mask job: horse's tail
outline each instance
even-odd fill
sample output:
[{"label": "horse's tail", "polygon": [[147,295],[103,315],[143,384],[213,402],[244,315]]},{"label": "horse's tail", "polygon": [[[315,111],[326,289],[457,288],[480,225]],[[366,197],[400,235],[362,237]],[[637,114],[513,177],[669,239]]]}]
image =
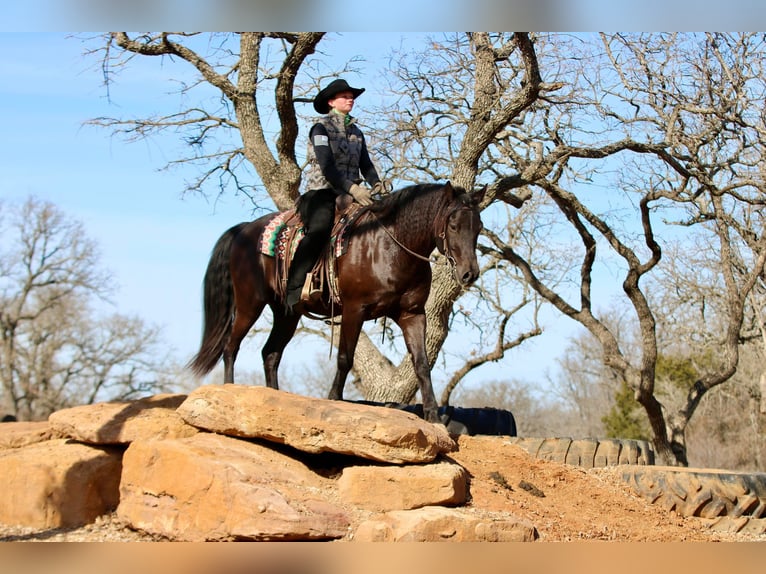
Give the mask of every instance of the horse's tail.
[{"label": "horse's tail", "polygon": [[233,285],[229,266],[233,241],[247,223],[240,223],[226,231],[215,244],[204,278],[203,287],[204,322],[202,339],[199,351],[186,366],[198,376],[206,375],[215,367],[221,357],[232,326],[234,307]]}]

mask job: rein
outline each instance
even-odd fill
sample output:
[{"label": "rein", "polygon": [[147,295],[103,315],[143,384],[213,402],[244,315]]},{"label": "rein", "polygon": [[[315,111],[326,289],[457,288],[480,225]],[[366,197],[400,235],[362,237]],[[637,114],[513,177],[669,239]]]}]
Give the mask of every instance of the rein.
[{"label": "rein", "polygon": [[423,261],[431,263],[436,261],[428,257],[423,256],[413,251],[400,242],[395,236],[381,221],[373,212],[369,212],[379,225],[399,247],[409,254]]},{"label": "rein", "polygon": [[[461,209],[468,209],[464,206],[460,205],[450,211],[444,218],[443,228],[438,236],[442,241],[444,255],[451,266],[455,267],[456,263],[454,257],[451,256],[449,246],[447,239],[446,230],[450,217],[456,212]],[[386,227],[373,211],[369,211],[370,215],[374,218],[379,225],[399,247],[412,256],[429,263],[436,263],[438,260],[423,256],[411,250],[397,239],[391,230]]]}]

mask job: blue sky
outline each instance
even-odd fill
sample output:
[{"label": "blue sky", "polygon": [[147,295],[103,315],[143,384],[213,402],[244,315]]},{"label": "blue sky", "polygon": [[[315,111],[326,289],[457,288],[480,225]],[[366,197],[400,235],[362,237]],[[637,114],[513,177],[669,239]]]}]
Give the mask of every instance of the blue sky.
[{"label": "blue sky", "polygon": [[[89,119],[100,116],[141,116],[178,107],[167,80],[179,74],[178,66],[141,65],[139,58],[119,80],[107,100],[97,57],[84,58],[85,43],[64,33],[0,33],[0,107],[4,115],[0,128],[0,197],[19,201],[31,195],[50,201],[84,224],[87,234],[101,245],[103,266],[112,272],[119,288],[114,298],[115,311],[140,317],[163,328],[164,337],[181,363],[186,361],[197,351],[201,329],[201,282],[211,249],[221,233],[233,224],[252,218],[251,205],[230,195],[211,204],[200,196],[181,197],[185,179],[193,179],[193,172],[159,170],[174,157],[178,143],[171,137],[131,144],[112,136],[107,129],[82,125]],[[528,342],[491,372],[483,370],[480,376],[543,382],[575,329],[573,322],[562,317],[547,322],[545,336]],[[399,45],[401,33],[381,34],[346,34],[323,44],[328,58],[364,53],[367,62],[361,66],[369,100],[379,97],[376,85],[390,49]],[[237,367],[260,371],[260,350],[251,344],[241,354]],[[327,357],[326,345],[316,351]],[[162,97],[173,102],[163,108]],[[359,116],[365,114],[361,99]]]},{"label": "blue sky", "polygon": [[169,158],[170,148],[162,148],[156,143],[128,143],[112,137],[106,129],[82,125],[85,120],[101,115],[118,115],[128,109],[131,114],[153,109],[153,103],[142,95],[158,91],[144,89],[158,78],[135,74],[121,82],[116,99],[122,110],[107,102],[95,59],[83,59],[81,42],[62,34],[0,34],[0,104],[4,117],[0,131],[0,196],[19,200],[31,195],[53,202],[72,217],[83,222],[88,235],[100,244],[104,266],[113,272],[120,288],[114,300],[118,312],[139,315],[151,323],[162,325],[167,339],[185,360],[195,352],[200,332],[200,284],[211,248],[221,233],[232,224],[249,218],[249,209],[236,199],[226,200],[210,205],[201,198],[179,199],[184,173],[157,171]]},{"label": "blue sky", "polygon": [[[5,114],[0,126],[0,197],[21,200],[31,195],[50,201],[84,224],[87,234],[101,245],[103,266],[113,273],[118,289],[114,298],[114,310],[127,315],[137,315],[163,329],[164,338],[183,364],[197,351],[202,326],[201,283],[211,250],[218,237],[233,224],[253,218],[251,203],[229,195],[211,203],[200,196],[180,197],[185,182],[197,175],[193,167],[161,172],[160,168],[177,155],[178,143],[172,135],[133,144],[112,136],[108,129],[83,125],[87,120],[100,116],[145,116],[177,109],[177,95],[167,94],[174,88],[167,80],[178,77],[182,67],[135,59],[128,72],[120,76],[107,99],[97,57],[83,57],[85,49],[100,46],[63,33],[0,33],[0,108]],[[514,378],[542,384],[577,327],[571,320],[548,312],[544,336],[527,342],[501,364],[480,370],[477,378]],[[350,33],[323,40],[323,51],[328,58],[347,58],[358,52],[365,56],[361,76],[347,78],[351,83],[369,88],[356,113],[363,117],[367,102],[374,103],[385,91],[379,83],[389,50],[414,39],[414,35]],[[237,367],[260,372],[260,351],[255,344],[245,345]],[[327,345],[320,345],[316,352],[326,358]],[[301,151],[306,143],[300,138],[298,145]],[[289,346],[284,361],[292,354]]]},{"label": "blue sky", "polygon": [[[213,244],[229,226],[252,218],[252,205],[229,195],[212,203],[199,196],[181,197],[184,180],[193,178],[194,173],[181,170],[160,171],[173,156],[177,143],[171,136],[131,144],[111,135],[108,129],[83,125],[86,120],[99,116],[138,116],[162,110],[164,94],[172,89],[166,80],[180,71],[177,66],[134,65],[129,73],[120,76],[107,100],[97,58],[85,58],[83,40],[61,33],[0,33],[0,107],[5,115],[0,128],[0,198],[21,201],[30,195],[53,202],[68,215],[84,223],[87,235],[100,244],[103,266],[111,271],[119,287],[113,299],[115,312],[143,317],[148,323],[162,326],[164,338],[174,349],[179,362],[185,362],[197,351],[201,329],[201,282]],[[249,345],[241,354],[237,367],[260,371],[260,350]],[[344,40],[338,39],[330,44],[332,50],[345,52]],[[174,102],[165,111],[176,107],[175,96],[166,96]]]},{"label": "blue sky", "polygon": [[[159,171],[173,155],[177,142],[171,138],[148,142],[129,143],[112,136],[107,129],[82,125],[86,120],[99,116],[148,115],[163,108],[160,100],[171,89],[165,81],[178,73],[179,67],[141,66],[120,77],[107,100],[97,59],[83,57],[83,40],[60,33],[0,33],[0,106],[5,116],[0,128],[0,197],[21,200],[31,195],[48,200],[85,225],[86,233],[100,245],[104,267],[112,271],[119,288],[114,298],[116,312],[138,316],[163,328],[164,339],[173,347],[180,363],[187,361],[197,350],[201,329],[201,282],[211,249],[221,233],[233,224],[252,218],[251,206],[231,195],[211,204],[199,196],[180,197],[184,180],[194,176],[181,170]],[[328,44],[328,58],[334,53],[348,56],[353,47],[364,46],[368,61],[364,66],[371,84],[390,47],[398,45],[400,34],[358,37],[347,35]],[[512,377],[541,379],[551,361],[526,361],[513,367]],[[260,350],[252,345],[244,347],[237,366],[260,372]],[[536,348],[550,359],[549,345],[536,342],[526,347],[525,354]],[[316,351],[327,357],[326,345]]]}]

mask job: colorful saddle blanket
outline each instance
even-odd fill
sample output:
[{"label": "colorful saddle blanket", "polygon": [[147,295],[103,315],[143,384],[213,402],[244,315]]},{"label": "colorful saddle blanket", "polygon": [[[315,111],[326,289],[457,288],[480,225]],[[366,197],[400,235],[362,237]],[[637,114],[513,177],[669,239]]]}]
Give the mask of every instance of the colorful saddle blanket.
[{"label": "colorful saddle blanket", "polygon": [[284,256],[287,252],[288,246],[288,221],[291,227],[296,225],[295,236],[289,259],[291,261],[296,245],[304,235],[303,228],[294,208],[287,211],[278,213],[271,219],[265,227],[261,237],[260,246],[260,250],[262,254],[274,257]]},{"label": "colorful saddle blanket", "polygon": [[[295,208],[276,214],[264,228],[260,242],[260,250],[262,254],[283,259],[287,261],[291,261],[298,244],[304,235],[303,227]],[[340,257],[345,253],[348,243],[348,230],[359,208],[358,204],[353,204],[350,208],[337,216],[330,240],[335,257]]]},{"label": "colorful saddle blanket", "polygon": [[[262,254],[276,258],[277,292],[283,298],[285,294],[289,265],[304,234],[302,223],[295,209],[275,214],[264,228],[260,241],[260,250]],[[313,269],[311,283],[314,292],[323,293],[326,285],[329,300],[336,304],[340,304],[340,295],[337,283],[336,261],[345,253],[348,243],[348,233],[360,209],[358,204],[353,204],[343,212],[336,215],[329,246],[320,257]]]}]

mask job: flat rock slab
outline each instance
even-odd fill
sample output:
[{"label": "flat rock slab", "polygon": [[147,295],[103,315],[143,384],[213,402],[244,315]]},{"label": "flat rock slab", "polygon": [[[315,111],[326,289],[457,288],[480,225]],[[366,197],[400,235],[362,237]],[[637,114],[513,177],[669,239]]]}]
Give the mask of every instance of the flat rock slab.
[{"label": "flat rock slab", "polygon": [[433,461],[440,453],[452,451],[457,447],[443,425],[429,423],[412,414],[400,410],[325,399],[310,398],[268,388],[228,384],[203,386],[193,391],[177,410],[186,423],[217,433],[238,437],[257,438],[288,445],[299,450],[311,453],[332,452],[356,456],[381,462],[396,463],[419,463]]},{"label": "flat rock slab", "polygon": [[334,492],[333,481],[314,472],[299,461],[262,445],[211,433],[200,433],[194,437],[159,441],[135,441],[125,451],[118,516],[136,529],[182,541],[235,540],[322,540],[345,537],[348,533],[350,521],[344,510],[324,498]]},{"label": "flat rock slab", "polygon": [[177,407],[186,399],[186,395],[178,394],[163,394],[127,402],[110,402],[79,406],[57,411],[49,416],[49,422],[55,433],[89,444],[128,444],[134,440],[177,438],[189,437],[199,432],[196,428],[186,423],[176,412]]},{"label": "flat rock slab", "polygon": [[472,513],[466,510],[432,506],[413,510],[391,511],[361,523],[353,536],[353,540],[363,542],[437,542],[441,541],[460,542],[531,542],[537,538],[537,532],[533,525],[526,521],[505,513]]},{"label": "flat rock slab", "polygon": [[18,448],[58,438],[63,438],[65,437],[53,429],[48,421],[42,421],[38,422],[14,422],[0,423],[0,450]]},{"label": "flat rock slab", "polygon": [[436,464],[396,466],[355,466],[345,468],[338,482],[339,492],[344,503],[375,511],[403,510],[436,505],[456,506],[465,503],[467,496],[467,473],[464,468],[456,464],[444,462]]},{"label": "flat rock slab", "polygon": [[0,523],[29,526],[42,529],[80,526],[93,522],[98,516],[113,511],[118,505],[122,449],[85,445],[62,439],[57,439],[27,446],[23,448],[0,450]]}]

